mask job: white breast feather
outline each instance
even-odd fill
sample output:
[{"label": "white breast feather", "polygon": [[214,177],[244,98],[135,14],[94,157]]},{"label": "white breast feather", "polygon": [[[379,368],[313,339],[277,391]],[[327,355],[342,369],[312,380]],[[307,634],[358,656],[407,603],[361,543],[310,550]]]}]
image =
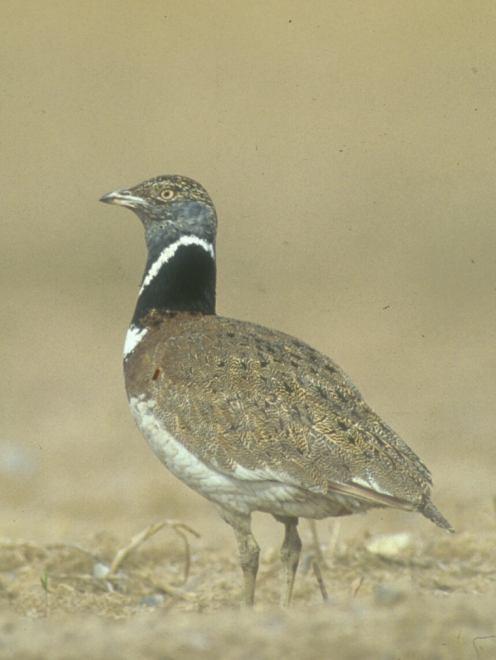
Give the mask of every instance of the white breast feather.
[{"label": "white breast feather", "polygon": [[126,335],[123,353],[125,359],[136,347],[147,333],[147,328],[143,328],[141,329],[134,325],[131,325],[128,330]]}]

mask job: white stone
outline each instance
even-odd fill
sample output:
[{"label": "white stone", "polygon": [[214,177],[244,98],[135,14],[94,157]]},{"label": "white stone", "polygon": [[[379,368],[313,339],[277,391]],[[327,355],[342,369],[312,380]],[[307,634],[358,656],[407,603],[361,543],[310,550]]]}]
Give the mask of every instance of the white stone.
[{"label": "white stone", "polygon": [[401,533],[377,535],[368,540],[365,545],[366,549],[371,553],[377,555],[387,558],[395,557],[408,548],[411,544],[412,539],[410,534],[406,532]]},{"label": "white stone", "polygon": [[102,579],[108,576],[110,569],[107,565],[100,562],[98,562],[94,564],[93,569],[93,575],[95,578]]}]

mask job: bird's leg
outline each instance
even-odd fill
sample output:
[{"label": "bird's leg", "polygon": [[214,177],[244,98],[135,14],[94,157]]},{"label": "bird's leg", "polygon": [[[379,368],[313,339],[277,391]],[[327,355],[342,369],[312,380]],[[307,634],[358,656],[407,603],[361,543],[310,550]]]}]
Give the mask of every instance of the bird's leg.
[{"label": "bird's leg", "polygon": [[221,515],[226,522],[232,527],[235,534],[238,546],[240,563],[244,579],[244,601],[246,606],[253,606],[255,593],[256,579],[259,563],[259,557],[260,549],[251,531],[251,516],[232,512],[225,509],[221,509]]},{"label": "bird's leg", "polygon": [[298,566],[302,544],[297,530],[298,518],[294,517],[289,517],[275,516],[278,521],[282,522],[285,526],[285,535],[280,554],[283,565],[284,574],[283,575],[283,591],[281,595],[281,603],[283,607],[288,607],[291,603],[296,571]]}]

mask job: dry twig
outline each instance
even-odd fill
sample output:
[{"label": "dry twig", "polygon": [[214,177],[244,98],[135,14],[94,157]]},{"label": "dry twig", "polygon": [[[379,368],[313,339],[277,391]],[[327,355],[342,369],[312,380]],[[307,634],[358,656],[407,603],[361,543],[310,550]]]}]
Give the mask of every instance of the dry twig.
[{"label": "dry twig", "polygon": [[188,532],[197,538],[200,536],[196,531],[184,523],[168,520],[152,524],[134,536],[132,538],[128,545],[120,549],[116,554],[113,560],[108,573],[105,577],[108,579],[114,575],[128,555],[147,540],[156,534],[165,527],[171,528],[179,535],[183,542],[185,550],[185,566],[183,584],[187,580],[189,573],[191,554],[188,539],[184,532]]}]

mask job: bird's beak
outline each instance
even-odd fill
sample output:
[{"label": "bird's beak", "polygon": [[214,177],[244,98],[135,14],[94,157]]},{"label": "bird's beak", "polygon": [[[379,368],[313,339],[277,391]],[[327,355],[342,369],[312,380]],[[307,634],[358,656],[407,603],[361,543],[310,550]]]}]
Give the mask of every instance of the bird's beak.
[{"label": "bird's beak", "polygon": [[109,204],[114,204],[119,205],[133,209],[143,205],[143,198],[134,195],[131,191],[123,189],[124,190],[118,190],[108,193],[101,197],[99,201]]}]

